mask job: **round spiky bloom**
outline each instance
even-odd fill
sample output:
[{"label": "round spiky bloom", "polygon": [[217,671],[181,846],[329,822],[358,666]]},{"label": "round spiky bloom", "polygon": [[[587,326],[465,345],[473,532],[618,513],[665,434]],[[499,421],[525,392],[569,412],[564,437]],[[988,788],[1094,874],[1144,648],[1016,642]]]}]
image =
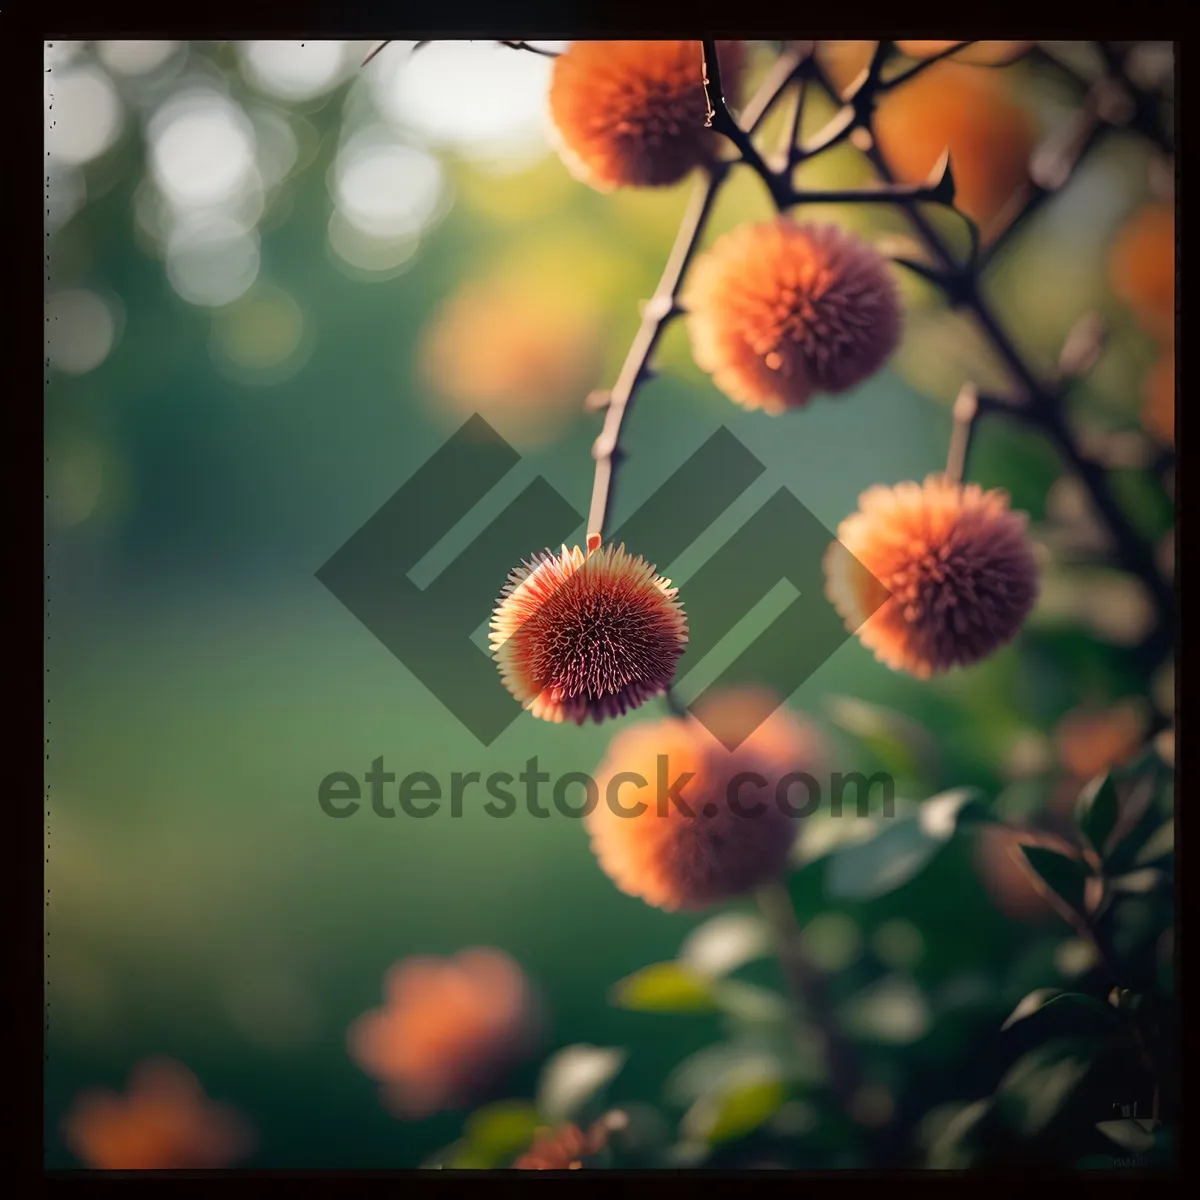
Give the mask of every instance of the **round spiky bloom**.
[{"label": "round spiky bloom", "polygon": [[1143,392],[1142,421],[1146,428],[1167,444],[1173,444],[1175,439],[1175,397],[1176,389],[1174,344],[1165,350],[1146,377]]},{"label": "round spiky bloom", "polygon": [[418,955],[394,965],[385,977],[385,1006],[360,1016],[348,1031],[348,1050],[362,1070],[382,1083],[385,1103],[402,1118],[415,1119],[465,1104],[497,1082],[503,1071],[532,1048],[538,1029],[538,1005],[532,988],[518,964],[498,949],[478,948],[463,951],[450,960]]},{"label": "round spiky bloom", "polygon": [[1157,203],[1142,208],[1123,226],[1112,246],[1109,263],[1111,286],[1118,297],[1127,304],[1147,331],[1158,338],[1173,335],[1175,322],[1176,256],[1174,206],[1169,203]]},{"label": "round spiky bloom", "polygon": [[774,413],[806,405],[815,393],[841,394],[878,371],[898,346],[902,322],[897,290],[886,261],[869,245],[833,225],[803,225],[783,215],[766,223],[744,225],[724,235],[695,263],[684,299],[695,361],[731,399],[744,406]]},{"label": "round spiky bloom", "polygon": [[530,1170],[573,1170],[582,1168],[584,1159],[597,1154],[604,1149],[612,1132],[624,1128],[628,1120],[624,1113],[615,1111],[596,1121],[586,1133],[575,1124],[568,1124],[557,1129],[540,1129],[530,1149],[516,1159],[513,1165],[515,1169]]},{"label": "round spiky bloom", "polygon": [[252,1144],[249,1130],[236,1111],[209,1101],[196,1078],[187,1068],[172,1060],[160,1059],[142,1063],[132,1072],[128,1094],[122,1096],[100,1089],[86,1091],[77,1098],[65,1121],[66,1141],[72,1153],[87,1166],[101,1170],[156,1170],[226,1168],[244,1156]]},{"label": "round spiky bloom", "polygon": [[[664,186],[676,183],[696,167],[716,160],[722,137],[705,124],[708,108],[702,71],[703,53],[701,41],[576,41],[555,60],[549,95],[550,116],[564,162],[577,178],[603,192],[622,186]],[[741,48],[735,41],[718,44],[722,82],[728,100],[734,96],[741,65]]]},{"label": "round spiky bloom", "polygon": [[687,642],[687,622],[675,588],[642,558],[627,554],[624,545],[600,547],[600,537],[591,536],[587,552],[563,546],[560,556],[546,549],[512,572],[492,616],[490,644],[505,686],[535,716],[552,722],[596,720],[620,716],[668,688]]},{"label": "round spiky bloom", "polygon": [[1038,592],[1038,566],[1024,514],[1012,512],[1005,492],[956,483],[933,474],[922,484],[907,481],[892,487],[877,485],[861,494],[859,510],[843,521],[825,559],[826,594],[851,631],[887,665],[925,679],[938,672],[979,662],[1014,637],[1032,608]]},{"label": "round spiky bloom", "polygon": [[[954,60],[967,64],[986,66],[997,66],[1009,64],[1025,54],[1035,44],[1031,40],[986,40],[972,43],[953,55]],[[896,45],[900,52],[912,58],[923,59],[945,52],[962,39],[950,40],[910,40],[898,41]]]},{"label": "round spiky bloom", "polygon": [[[616,736],[595,776],[602,801],[585,819],[599,865],[620,890],[664,910],[698,910],[746,892],[781,873],[797,833],[798,819],[777,801],[776,791],[784,777],[794,772],[816,773],[823,753],[819,735],[798,717],[759,690],[738,689],[720,695],[700,711],[700,717],[672,718],[633,726]],[[794,811],[808,800],[808,791],[796,785],[784,798]],[[755,773],[767,781],[767,786],[747,781],[739,790],[730,785],[741,773]],[[754,731],[733,750],[725,748],[749,727]],[[644,790],[627,772],[646,781]]]},{"label": "round spiky bloom", "polygon": [[987,71],[953,61],[937,63],[881,100],[872,124],[881,153],[899,180],[915,184],[926,180],[948,146],[956,185],[956,205],[987,231],[1028,181],[1028,163],[1034,147],[1035,129],[1029,113],[1012,99],[1006,73]]}]

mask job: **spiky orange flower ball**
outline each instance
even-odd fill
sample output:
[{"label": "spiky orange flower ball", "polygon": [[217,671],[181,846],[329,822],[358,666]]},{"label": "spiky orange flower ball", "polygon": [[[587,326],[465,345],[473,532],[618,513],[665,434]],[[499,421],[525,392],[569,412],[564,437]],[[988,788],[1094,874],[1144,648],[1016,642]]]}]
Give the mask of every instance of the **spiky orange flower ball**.
[{"label": "spiky orange flower ball", "polygon": [[804,406],[817,393],[839,394],[851,389],[879,370],[898,345],[902,322],[897,290],[886,261],[868,244],[835,226],[799,224],[784,215],[766,223],[742,225],[721,237],[694,265],[684,298],[694,360],[735,403],[773,413]]},{"label": "spiky orange flower ball", "polygon": [[875,114],[874,129],[880,152],[899,180],[915,184],[926,180],[948,146],[956,185],[956,205],[987,231],[1027,181],[1029,159],[1034,147],[1035,129],[1029,113],[1013,100],[1004,72],[984,71],[952,60],[936,64],[884,97]]},{"label": "spiky orange flower ball", "polygon": [[587,552],[563,546],[560,556],[546,549],[512,572],[492,616],[490,644],[506,688],[536,717],[554,722],[596,720],[620,716],[668,688],[687,642],[687,622],[675,588],[641,557],[633,558],[622,545],[601,547],[595,534],[589,539]]},{"label": "spiky orange flower ball", "polygon": [[[823,752],[818,734],[786,708],[772,709],[758,690],[740,689],[719,696],[698,718],[670,718],[635,726],[617,734],[595,776],[601,801],[585,819],[597,862],[620,890],[664,910],[698,910],[753,889],[783,871],[799,822],[776,802],[776,787],[790,772],[819,772]],[[745,730],[747,713],[757,719],[767,712],[771,714],[731,753],[721,741],[728,729]],[[755,772],[768,782],[765,787],[749,781],[730,801],[731,783],[741,772]],[[809,795],[798,783],[786,798],[793,809],[804,805]],[[616,778],[626,773],[639,775],[647,786]],[[675,794],[683,809],[668,794],[674,783],[681,783]],[[641,802],[645,810],[627,816]],[[616,803],[608,800],[611,785]]]},{"label": "spiky orange flower ball", "polygon": [[1012,512],[1005,492],[958,484],[933,474],[922,484],[907,481],[892,487],[877,485],[861,494],[859,510],[843,521],[825,559],[826,594],[847,625],[882,662],[921,678],[984,659],[1015,636],[1034,605],[1038,590],[1038,565],[1027,532],[1027,515]]},{"label": "spiky orange flower ball", "polygon": [[128,1094],[120,1095],[98,1089],[86,1091],[77,1098],[65,1121],[66,1142],[72,1153],[87,1166],[101,1170],[160,1170],[220,1168],[232,1165],[251,1148],[250,1130],[235,1111],[209,1101],[195,1076],[185,1066],[170,1060],[160,1059],[143,1062],[132,1072]]},{"label": "spiky orange flower ball", "polygon": [[1143,390],[1142,420],[1146,428],[1167,444],[1173,444],[1175,439],[1175,399],[1176,387],[1174,346],[1173,342],[1163,353],[1147,375]]},{"label": "spiky orange flower ball", "polygon": [[[1034,45],[1034,41],[1022,40],[975,41],[952,56],[956,61],[973,65],[992,66],[1006,65],[1025,54]],[[896,45],[900,52],[914,59],[925,59],[948,50],[961,39],[949,40],[899,40]]]},{"label": "spiky orange flower ball", "polygon": [[382,1083],[385,1103],[402,1118],[416,1119],[467,1103],[495,1082],[503,1071],[531,1048],[538,1030],[538,1011],[534,992],[518,964],[500,950],[475,947],[448,959],[414,956],[393,966],[385,977],[385,1006],[360,1016],[348,1031],[348,1050],[362,1070]]},{"label": "spiky orange flower ball", "polygon": [[[722,137],[706,125],[707,103],[702,73],[703,53],[701,41],[576,41],[555,60],[549,95],[550,116],[564,163],[578,179],[603,192],[622,186],[666,186],[677,182],[695,167],[716,160]],[[718,45],[722,82],[728,100],[735,95],[742,57],[738,42],[723,42]]]},{"label": "spiky orange flower ball", "polygon": [[1122,227],[1112,246],[1109,262],[1111,286],[1118,297],[1129,306],[1147,331],[1157,337],[1173,336],[1175,321],[1176,259],[1175,216],[1173,204],[1159,203],[1143,207]]}]

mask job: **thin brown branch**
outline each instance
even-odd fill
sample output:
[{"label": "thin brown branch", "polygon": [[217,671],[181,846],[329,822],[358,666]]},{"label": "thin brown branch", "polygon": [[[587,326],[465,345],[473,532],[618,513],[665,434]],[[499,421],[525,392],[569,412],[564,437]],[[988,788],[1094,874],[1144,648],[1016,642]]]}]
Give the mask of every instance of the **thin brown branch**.
[{"label": "thin brown branch", "polygon": [[852,1117],[855,1099],[862,1085],[862,1076],[855,1049],[841,1031],[821,973],[809,962],[803,946],[801,932],[789,891],[783,881],[774,881],[759,888],[756,896],[760,910],[775,936],[780,966],[795,1000],[821,1036],[829,1075],[830,1090],[844,1110]]},{"label": "thin brown branch", "polygon": [[677,293],[684,273],[694,253],[728,167],[721,163],[698,182],[676,237],[674,245],[652,299],[644,305],[642,320],[617,380],[609,394],[604,424],[593,446],[592,455],[596,463],[587,532],[603,534],[615,484],[616,466],[621,457],[620,438],[623,423],[638,387],[648,373],[649,361],[664,328],[678,314]]},{"label": "thin brown branch", "polygon": [[537,55],[545,57],[555,58],[559,56],[558,52],[535,46],[524,40],[500,40],[499,44],[512,49],[528,52]]},{"label": "thin brown branch", "polygon": [[890,91],[908,82],[934,65],[960,52],[975,43],[971,41],[962,41],[922,60],[910,68],[882,84],[881,91]]},{"label": "thin brown branch", "polygon": [[946,478],[960,484],[965,476],[968,456],[977,420],[981,410],[976,389],[972,383],[965,383],[961,389],[952,411],[953,425],[945,472]]}]

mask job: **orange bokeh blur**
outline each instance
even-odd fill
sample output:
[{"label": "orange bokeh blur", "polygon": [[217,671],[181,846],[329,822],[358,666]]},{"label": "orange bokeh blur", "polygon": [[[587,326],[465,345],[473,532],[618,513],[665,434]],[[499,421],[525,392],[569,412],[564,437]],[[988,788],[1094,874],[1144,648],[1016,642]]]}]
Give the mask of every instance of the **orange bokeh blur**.
[{"label": "orange bokeh blur", "polygon": [[1173,336],[1175,323],[1176,259],[1175,213],[1173,204],[1164,202],[1145,206],[1135,213],[1120,230],[1112,246],[1109,263],[1111,285],[1115,293],[1132,311],[1147,333],[1164,340]]},{"label": "orange bokeh blur", "polygon": [[384,1102],[399,1116],[413,1120],[466,1104],[497,1082],[505,1070],[533,1048],[539,1030],[538,1007],[532,988],[518,964],[500,950],[474,947],[448,959],[417,955],[393,965],[385,979],[385,1006],[364,1014],[351,1026],[348,1036],[349,1052],[362,1070],[382,1083]]},{"label": "orange bokeh blur", "polygon": [[253,1142],[248,1127],[234,1110],[208,1100],[195,1076],[183,1065],[164,1058],[142,1062],[132,1073],[128,1092],[123,1095],[95,1088],[79,1094],[65,1120],[66,1141],[72,1153],[87,1166],[101,1170],[152,1170],[222,1168],[234,1164],[248,1153]]}]

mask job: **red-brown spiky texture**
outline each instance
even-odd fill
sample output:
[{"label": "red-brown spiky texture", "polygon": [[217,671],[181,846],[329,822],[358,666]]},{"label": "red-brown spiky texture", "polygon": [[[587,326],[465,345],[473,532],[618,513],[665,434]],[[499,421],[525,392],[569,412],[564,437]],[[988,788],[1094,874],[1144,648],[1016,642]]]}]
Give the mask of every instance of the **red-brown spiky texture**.
[{"label": "red-brown spiky texture", "polygon": [[[776,802],[775,790],[782,778],[795,771],[819,772],[824,750],[818,732],[784,707],[773,709],[758,689],[736,689],[718,696],[698,718],[671,718],[637,725],[617,734],[595,776],[601,801],[585,820],[597,862],[620,890],[664,910],[698,910],[745,893],[783,871],[800,822]],[[765,711],[771,714],[731,753],[722,741],[726,731],[745,729],[747,713],[755,720]],[[731,806],[729,791],[733,778],[744,772],[756,773],[769,782],[766,787],[748,782]],[[668,799],[665,789],[689,772],[694,775],[677,790],[687,812]],[[794,808],[804,804],[807,793],[799,788],[787,797]],[[641,776],[648,786],[635,788],[636,780],[615,780],[626,772]],[[615,781],[615,802],[625,813],[615,810],[607,789]],[[638,814],[627,814],[639,801],[647,807]]]},{"label": "red-brown spiky texture", "polygon": [[776,413],[806,405],[815,393],[843,394],[882,368],[899,343],[902,321],[896,286],[886,262],[871,246],[835,226],[802,225],[783,215],[766,223],[744,225],[724,235],[695,263],[684,299],[694,359],[732,400],[746,407]]},{"label": "red-brown spiky texture", "polygon": [[1034,605],[1038,590],[1038,564],[1027,532],[1027,515],[1011,512],[1007,495],[932,475],[922,484],[907,481],[892,487],[877,485],[861,494],[859,510],[842,522],[825,558],[826,593],[846,624],[883,663],[921,678],[982,660],[1015,636]]},{"label": "red-brown spiky texture", "polygon": [[516,1159],[512,1167],[523,1170],[574,1170],[582,1168],[584,1159],[597,1154],[604,1149],[612,1132],[624,1127],[627,1122],[625,1114],[615,1111],[598,1120],[585,1132],[576,1125],[568,1124],[558,1128],[539,1130],[530,1149]]},{"label": "red-brown spiky texture", "polygon": [[[720,150],[722,137],[706,125],[707,103],[702,72],[703,54],[701,41],[577,41],[556,58],[549,95],[550,114],[561,157],[574,175],[600,192],[623,186],[664,186],[676,183],[695,168],[714,161]],[[718,49],[725,98],[734,101],[743,56],[737,42],[721,42]]]},{"label": "red-brown spiky texture", "polygon": [[66,1141],[71,1152],[86,1166],[100,1170],[156,1170],[225,1168],[235,1163],[251,1149],[252,1134],[237,1112],[209,1100],[195,1076],[182,1064],[162,1058],[142,1062],[132,1073],[128,1092],[123,1096],[101,1089],[89,1089],[78,1096],[65,1121]]},{"label": "red-brown spiky texture", "polygon": [[448,959],[417,955],[394,965],[385,978],[385,1006],[362,1015],[349,1029],[348,1051],[363,1071],[381,1082],[386,1105],[403,1119],[417,1119],[468,1103],[496,1082],[503,1071],[532,1047],[538,1034],[539,1012],[536,996],[518,964],[500,950],[474,947]]},{"label": "red-brown spiky texture", "polygon": [[560,556],[546,549],[512,572],[492,616],[490,644],[505,686],[534,716],[554,722],[596,720],[619,716],[667,690],[687,641],[687,622],[675,588],[642,558],[627,554],[623,545],[599,547],[599,538],[592,538],[587,552],[563,546]]}]

